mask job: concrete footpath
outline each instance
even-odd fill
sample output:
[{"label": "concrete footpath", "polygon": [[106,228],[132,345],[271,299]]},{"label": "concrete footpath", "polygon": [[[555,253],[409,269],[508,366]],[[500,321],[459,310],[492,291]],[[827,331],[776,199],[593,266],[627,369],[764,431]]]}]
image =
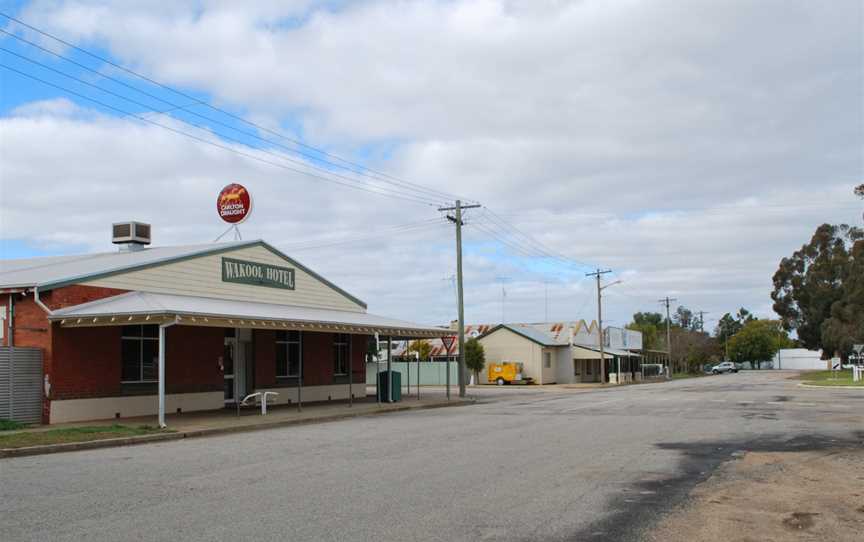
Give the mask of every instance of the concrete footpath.
[{"label": "concrete footpath", "polygon": [[[249,407],[242,410],[239,417],[234,409],[228,409],[217,411],[197,412],[166,416],[166,423],[170,432],[78,442],[0,449],[0,458],[16,457],[147,443],[240,432],[296,425],[322,423],[362,416],[373,416],[387,413],[470,405],[474,403],[474,399],[431,397],[427,399],[406,398],[396,403],[378,403],[372,398],[357,400],[351,406],[347,402],[317,403],[306,405],[299,411],[295,405],[270,407],[266,416],[260,416],[260,410]],[[7,434],[46,431],[65,428],[105,426],[116,424],[132,427],[147,425],[156,426],[155,416],[147,416],[52,425],[3,433]]]}]

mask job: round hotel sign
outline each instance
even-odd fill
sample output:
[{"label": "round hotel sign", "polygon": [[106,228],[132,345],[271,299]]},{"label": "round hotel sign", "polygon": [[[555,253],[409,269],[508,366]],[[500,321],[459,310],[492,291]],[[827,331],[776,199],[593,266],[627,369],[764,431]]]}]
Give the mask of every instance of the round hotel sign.
[{"label": "round hotel sign", "polygon": [[217,210],[222,220],[231,224],[238,224],[244,221],[248,217],[251,212],[252,204],[251,197],[247,189],[243,186],[235,182],[224,187],[219,194],[217,200]]}]

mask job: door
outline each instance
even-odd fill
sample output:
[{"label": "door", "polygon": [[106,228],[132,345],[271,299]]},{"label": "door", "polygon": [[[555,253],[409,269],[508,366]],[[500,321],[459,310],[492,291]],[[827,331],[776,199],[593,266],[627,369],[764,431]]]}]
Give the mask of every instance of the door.
[{"label": "door", "polygon": [[254,376],[251,372],[253,368],[252,355],[251,330],[245,329],[226,329],[224,340],[223,363],[224,389],[224,400],[226,404],[242,400],[251,390],[250,384],[254,381]]}]

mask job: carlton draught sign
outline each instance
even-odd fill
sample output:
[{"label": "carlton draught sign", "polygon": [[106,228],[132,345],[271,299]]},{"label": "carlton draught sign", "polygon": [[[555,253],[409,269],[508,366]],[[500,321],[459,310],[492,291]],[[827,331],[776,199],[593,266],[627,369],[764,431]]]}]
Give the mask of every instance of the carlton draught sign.
[{"label": "carlton draught sign", "polygon": [[226,222],[232,224],[238,224],[246,220],[251,212],[252,206],[251,196],[245,187],[235,182],[224,187],[219,194],[217,200],[217,211],[221,219]]}]

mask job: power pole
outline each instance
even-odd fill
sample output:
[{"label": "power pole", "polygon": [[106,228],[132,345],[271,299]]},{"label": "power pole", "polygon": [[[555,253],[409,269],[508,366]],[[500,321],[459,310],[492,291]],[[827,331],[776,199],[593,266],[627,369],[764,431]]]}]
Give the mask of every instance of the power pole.
[{"label": "power pole", "polygon": [[499,276],[495,278],[501,283],[501,322],[502,324],[506,323],[506,290],[505,285],[506,281],[511,277]]},{"label": "power pole", "polygon": [[442,212],[451,211],[455,211],[455,216],[447,215],[447,219],[454,223],[456,227],[457,286],[458,322],[457,326],[459,354],[458,359],[458,374],[459,396],[464,398],[466,395],[466,375],[464,339],[465,339],[463,280],[462,263],[462,246],[461,229],[463,225],[462,214],[462,209],[478,208],[482,206],[478,204],[466,205],[463,206],[460,200],[456,200],[454,207],[444,207],[437,209]]},{"label": "power pole", "polygon": [[704,314],[710,314],[710,312],[706,311],[700,311],[702,310],[698,311],[699,317],[699,326],[700,332],[704,332]]},{"label": "power pole", "polygon": [[666,321],[667,351],[667,378],[671,378],[672,361],[671,356],[672,351],[671,340],[671,326],[670,307],[670,303],[678,300],[674,298],[667,297],[658,301],[665,304],[667,318]]},{"label": "power pole", "polygon": [[[601,383],[605,383],[607,374],[605,361],[604,348],[603,328],[602,325],[602,297],[601,276],[611,272],[611,270],[600,270],[599,268],[594,272],[588,273],[584,276],[594,276],[596,279],[597,292],[598,310],[598,338],[600,354],[601,379]],[[618,374],[620,376],[620,370]]]}]

